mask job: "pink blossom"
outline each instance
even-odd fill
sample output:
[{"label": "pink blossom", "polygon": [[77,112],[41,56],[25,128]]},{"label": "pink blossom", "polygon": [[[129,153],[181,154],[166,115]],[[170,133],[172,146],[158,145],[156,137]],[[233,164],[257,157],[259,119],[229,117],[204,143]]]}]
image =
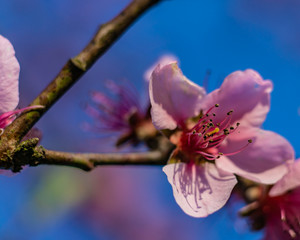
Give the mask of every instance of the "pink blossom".
[{"label": "pink blossom", "polygon": [[285,240],[300,239],[300,158],[293,163],[289,165],[289,170],[287,174],[272,187],[269,193],[269,196],[263,196],[259,201],[259,207],[249,217],[253,216],[257,219],[257,215],[265,224],[265,229],[264,240]]},{"label": "pink blossom", "polygon": [[[177,146],[163,170],[167,175],[169,181],[172,186],[175,199],[184,212],[194,217],[204,217],[220,209],[227,201],[233,188],[237,182],[234,173],[254,181],[269,184],[275,183],[287,172],[286,161],[294,159],[294,152],[288,141],[276,133],[259,129],[265,119],[270,107],[270,93],[272,89],[272,82],[268,80],[263,80],[259,74],[253,70],[237,71],[229,75],[224,81],[221,87],[208,95],[202,87],[193,83],[183,75],[176,62],[162,66],[158,65],[152,74],[149,90],[152,120],[156,128],[170,135],[170,140]],[[165,130],[172,130],[170,134]]]},{"label": "pink blossom", "polygon": [[11,43],[7,39],[0,35],[0,125],[1,135],[3,132],[5,127],[9,125],[16,117],[19,114],[26,110],[41,108],[44,106],[32,106],[21,109],[13,110],[17,107],[19,100],[19,95],[18,86],[20,67],[18,62],[15,56],[15,52],[13,47]]},{"label": "pink blossom", "polygon": [[300,240],[300,224],[299,226],[300,218],[300,188],[298,187],[292,191],[283,195],[275,197],[268,197],[265,201],[262,209],[264,217],[266,222],[265,229],[264,240]]}]

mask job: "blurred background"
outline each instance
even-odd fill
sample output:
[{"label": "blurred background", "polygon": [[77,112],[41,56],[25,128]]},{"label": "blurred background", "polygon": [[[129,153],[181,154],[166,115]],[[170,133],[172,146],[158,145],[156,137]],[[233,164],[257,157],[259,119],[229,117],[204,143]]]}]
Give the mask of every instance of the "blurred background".
[{"label": "blurred background", "polygon": [[[42,145],[49,149],[79,152],[112,152],[113,138],[85,131],[82,126],[87,122],[93,125],[93,120],[84,112],[84,106],[91,102],[89,93],[94,90],[105,91],[104,80],[129,81],[141,92],[140,101],[147,102],[147,86],[143,77],[146,70],[165,54],[172,54],[178,58],[184,74],[193,81],[202,85],[207,71],[211,71],[207,87],[210,91],[219,86],[225,76],[234,71],[252,68],[256,70],[266,79],[272,79],[274,83],[274,90],[272,94],[271,110],[263,128],[275,131],[287,138],[295,148],[298,158],[300,145],[299,137],[300,103],[299,91],[300,83],[300,14],[300,2],[296,0],[245,0],[189,1],[172,0],[164,1],[147,12],[132,26],[73,88],[38,122],[37,127],[43,131]],[[27,168],[19,174],[10,177],[0,176],[1,195],[0,202],[0,239],[71,239],[75,240],[88,239],[120,240],[155,239],[191,240],[196,239],[218,240],[223,239],[260,239],[261,232],[251,233],[248,229],[246,222],[237,218],[236,212],[240,204],[234,201],[230,202],[227,207],[205,219],[194,219],[183,213],[174,200],[171,187],[160,167],[100,167],[89,173],[66,167],[41,166],[34,168]],[[67,60],[79,53],[91,38],[97,29],[98,25],[109,20],[128,4],[128,0],[67,0],[63,1],[57,0],[42,1],[36,0],[1,0],[0,5],[0,34],[8,38],[13,44],[21,66],[20,85],[20,107],[27,106],[55,76]]]}]

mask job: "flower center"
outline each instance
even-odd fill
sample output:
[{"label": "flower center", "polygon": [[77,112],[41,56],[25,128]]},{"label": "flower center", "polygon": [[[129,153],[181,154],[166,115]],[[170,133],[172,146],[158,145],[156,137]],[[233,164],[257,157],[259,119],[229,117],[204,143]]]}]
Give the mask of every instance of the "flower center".
[{"label": "flower center", "polygon": [[219,104],[216,104],[207,111],[190,130],[183,131],[180,141],[181,150],[188,154],[196,155],[200,155],[208,160],[214,160],[218,158],[222,155],[226,155],[227,156],[236,154],[240,152],[246,148],[252,141],[248,140],[248,144],[237,151],[232,153],[228,153],[224,154],[218,151],[218,148],[227,137],[230,134],[236,131],[240,123],[236,123],[234,127],[231,122],[233,110],[229,111],[225,117],[222,121],[216,123],[214,120],[216,114],[211,112],[213,109],[219,107]]}]

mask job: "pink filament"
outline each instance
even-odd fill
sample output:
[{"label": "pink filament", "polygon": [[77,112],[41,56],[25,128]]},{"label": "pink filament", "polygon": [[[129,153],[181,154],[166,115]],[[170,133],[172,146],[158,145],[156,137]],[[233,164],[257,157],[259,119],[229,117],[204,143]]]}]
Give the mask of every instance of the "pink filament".
[{"label": "pink filament", "polygon": [[[231,116],[232,111],[230,111],[224,119],[219,123],[214,124],[214,122],[212,118],[210,118],[211,114],[208,114],[216,107],[219,105],[215,105],[208,110],[200,119],[193,128],[183,133],[181,140],[181,146],[184,151],[194,154],[198,154],[202,155],[205,159],[210,160],[214,160],[218,158],[222,155],[229,156],[234,155],[242,151],[249,145],[250,141],[243,147],[235,152],[222,154],[224,153],[213,154],[212,152],[217,152],[216,148],[221,145],[228,135],[236,131],[239,125],[238,123],[235,127],[230,127],[232,117]],[[214,118],[215,114],[212,114]]]}]

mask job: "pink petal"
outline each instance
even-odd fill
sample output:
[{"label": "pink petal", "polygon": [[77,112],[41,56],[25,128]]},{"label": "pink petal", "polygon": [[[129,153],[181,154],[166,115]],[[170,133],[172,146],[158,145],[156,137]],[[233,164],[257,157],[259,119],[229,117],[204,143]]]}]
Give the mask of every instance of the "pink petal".
[{"label": "pink petal", "polygon": [[15,56],[15,52],[13,47],[7,39],[0,35],[0,114],[11,110],[15,109],[17,105],[19,100],[18,83],[20,67],[18,62]]},{"label": "pink petal", "polygon": [[273,132],[253,128],[252,131],[248,129],[247,134],[243,133],[243,129],[240,129],[240,133],[229,135],[227,142],[222,146],[221,146],[219,150],[226,155],[226,153],[231,153],[236,151],[246,144],[248,139],[252,139],[253,142],[246,147],[243,151],[229,157],[222,157],[216,161],[217,167],[224,170],[241,176],[254,181],[266,184],[273,184],[283,177],[287,172],[286,162],[292,162],[294,158],[294,151],[291,145],[285,138]]},{"label": "pink petal", "polygon": [[183,126],[186,119],[199,114],[199,104],[206,93],[203,88],[193,83],[183,75],[176,62],[169,64],[162,67],[158,65],[152,74],[149,86],[149,94],[152,107],[151,111],[153,123],[157,129],[175,129],[177,125]]},{"label": "pink petal", "polygon": [[269,194],[272,197],[281,195],[288,191],[300,186],[300,159],[299,159],[294,162],[295,163],[289,164],[289,169],[288,173],[273,186],[270,191]]},{"label": "pink petal", "polygon": [[231,192],[237,181],[233,174],[226,173],[217,169],[214,164],[208,163],[196,165],[197,164],[187,164],[182,162],[180,163],[170,164],[166,165],[163,169],[168,178],[169,183],[172,185],[174,197],[177,203],[185,213],[193,217],[205,217],[220,209],[220,208],[224,206],[230,196]]},{"label": "pink petal", "polygon": [[158,59],[159,60],[148,69],[147,70],[144,74],[144,79],[148,82],[150,81],[152,73],[158,64],[162,68],[164,66],[173,62],[177,62],[178,61],[177,57],[174,56],[170,54],[166,54],[168,55],[164,55]]},{"label": "pink petal", "polygon": [[225,79],[220,88],[207,95],[202,106],[205,111],[216,104],[220,104],[220,107],[213,110],[216,115],[216,121],[219,122],[225,117],[227,112],[233,109],[232,122],[241,121],[241,125],[248,126],[246,125],[259,127],[263,123],[270,108],[270,93],[272,90],[272,82],[268,80],[263,80],[259,74],[253,70],[249,69],[244,71],[238,71],[234,72],[227,77]]}]

